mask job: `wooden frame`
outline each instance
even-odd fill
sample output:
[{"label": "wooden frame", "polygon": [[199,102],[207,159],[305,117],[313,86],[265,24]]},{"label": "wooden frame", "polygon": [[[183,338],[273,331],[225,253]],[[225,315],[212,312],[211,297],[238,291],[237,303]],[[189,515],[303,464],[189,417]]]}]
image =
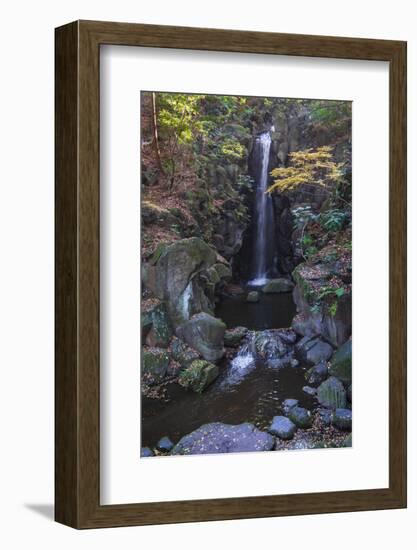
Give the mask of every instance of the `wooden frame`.
[{"label": "wooden frame", "polygon": [[[77,528],[90,528],[321,513],[398,508],[406,507],[406,42],[251,32],[87,21],[77,21],[56,29],[56,411],[56,521]],[[120,505],[100,505],[99,494],[99,231],[99,53],[101,44],[107,44],[319,57],[388,61],[390,65],[390,263],[389,392],[389,488],[368,490]]]}]

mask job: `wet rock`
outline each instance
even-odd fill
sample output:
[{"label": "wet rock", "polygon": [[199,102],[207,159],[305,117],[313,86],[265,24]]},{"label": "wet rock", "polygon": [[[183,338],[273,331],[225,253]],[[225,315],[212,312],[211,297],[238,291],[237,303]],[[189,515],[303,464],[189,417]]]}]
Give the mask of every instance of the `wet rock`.
[{"label": "wet rock", "polygon": [[281,278],[272,279],[265,284],[262,288],[262,292],[267,294],[270,293],[274,293],[289,292],[293,290],[294,284],[289,279]]},{"label": "wet rock", "polygon": [[288,414],[289,419],[297,426],[301,428],[310,428],[312,425],[312,417],[310,411],[302,407],[296,406],[291,408]]},{"label": "wet rock", "polygon": [[295,348],[297,357],[305,363],[315,365],[323,361],[327,361],[331,356],[333,352],[333,348],[327,343],[317,338],[303,337],[297,344]]},{"label": "wet rock", "polygon": [[234,327],[236,328],[226,330],[224,336],[224,342],[225,346],[232,347],[238,347],[241,341],[246,335],[248,333],[248,329],[245,327]]},{"label": "wet rock", "polygon": [[171,342],[171,352],[173,359],[179,363],[182,368],[186,368],[195,360],[200,358],[200,354],[195,350],[184,343],[180,338],[174,337]]},{"label": "wet rock", "polygon": [[158,303],[142,313],[142,334],[145,338],[145,343],[149,346],[167,347],[172,334],[172,330],[166,310],[163,303]]},{"label": "wet rock", "polygon": [[156,446],[157,450],[164,453],[168,453],[174,447],[174,443],[172,442],[168,436],[163,436],[158,442]]},{"label": "wet rock", "polygon": [[309,384],[314,387],[318,387],[328,376],[328,368],[325,362],[320,362],[319,364],[309,369],[306,373],[305,377]]},{"label": "wet rock", "polygon": [[195,315],[188,321],[177,328],[177,335],[189,345],[196,350],[208,361],[216,361],[224,355],[224,337],[226,326],[221,320],[203,312]]},{"label": "wet rock", "polygon": [[325,407],[333,409],[346,407],[346,392],[343,385],[341,381],[334,377],[330,377],[322,383],[318,388],[317,393],[317,398],[321,405]]},{"label": "wet rock", "polygon": [[282,439],[287,440],[292,439],[297,429],[296,425],[288,418],[284,416],[274,416],[271,424],[268,430],[270,433]]},{"label": "wet rock", "polygon": [[149,457],[150,457],[154,456],[154,452],[148,447],[142,447],[140,456],[144,458]]},{"label": "wet rock", "polygon": [[352,378],[352,342],[350,338],[349,340],[336,350],[331,359],[329,370],[329,374],[336,377],[340,380],[347,386],[351,384]]},{"label": "wet rock", "polygon": [[287,399],[285,399],[282,404],[281,407],[282,410],[285,415],[288,415],[289,412],[293,407],[298,406],[299,402],[297,399],[293,399],[289,398]]},{"label": "wet rock", "polygon": [[312,396],[313,397],[316,395],[317,391],[316,389],[310,386],[304,386],[302,389],[302,391],[308,395]]},{"label": "wet rock", "polygon": [[352,429],[352,411],[348,409],[341,408],[337,408],[333,413],[332,420],[333,425],[337,428],[341,430],[345,430],[347,431]]},{"label": "wet rock", "polygon": [[145,382],[150,385],[154,385],[159,383],[162,381],[166,374],[169,363],[169,355],[165,349],[158,348],[154,347],[155,348],[148,348],[143,350],[142,357],[142,375]]},{"label": "wet rock", "polygon": [[254,352],[263,359],[275,359],[283,357],[287,352],[287,347],[282,340],[278,331],[274,330],[266,330],[257,333],[253,341]]},{"label": "wet rock", "polygon": [[257,291],[250,291],[247,296],[246,298],[246,302],[253,303],[257,303],[259,300],[259,292]]},{"label": "wet rock", "polygon": [[183,437],[175,446],[171,452],[172,455],[209,454],[240,452],[267,451],[272,450],[275,441],[272,435],[259,430],[253,425],[249,423],[245,423],[237,425],[231,425],[218,422],[204,425],[191,433]]},{"label": "wet rock", "polygon": [[291,329],[278,329],[277,332],[284,343],[288,345],[292,345],[296,343],[297,337],[296,333]]},{"label": "wet rock", "polygon": [[188,389],[189,388],[198,393],[202,393],[206,387],[210,385],[217,377],[219,373],[219,370],[217,366],[205,360],[196,360],[191,363],[191,365],[180,373],[178,382],[184,387]]}]

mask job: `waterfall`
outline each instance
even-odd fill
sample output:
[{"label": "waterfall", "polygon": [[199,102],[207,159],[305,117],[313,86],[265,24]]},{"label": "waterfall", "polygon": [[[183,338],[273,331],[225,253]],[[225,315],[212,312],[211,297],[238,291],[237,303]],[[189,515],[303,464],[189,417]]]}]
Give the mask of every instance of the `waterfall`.
[{"label": "waterfall", "polygon": [[256,191],[254,209],[254,228],[252,272],[252,279],[248,283],[254,286],[259,286],[265,284],[274,267],[274,258],[275,252],[274,248],[275,238],[274,215],[272,197],[267,192],[269,171],[268,173],[271,142],[270,132],[268,131],[259,135],[256,139],[254,147],[255,172]]}]

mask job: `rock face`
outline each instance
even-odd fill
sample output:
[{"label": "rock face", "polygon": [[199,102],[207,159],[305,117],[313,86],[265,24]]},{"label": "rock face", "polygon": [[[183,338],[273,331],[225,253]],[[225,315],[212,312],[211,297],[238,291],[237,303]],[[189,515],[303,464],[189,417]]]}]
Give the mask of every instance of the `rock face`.
[{"label": "rock face", "polygon": [[296,353],[298,358],[303,362],[311,365],[315,365],[321,362],[326,361],[330,358],[333,352],[333,348],[328,343],[324,342],[318,338],[313,338],[306,336],[296,344]]},{"label": "rock face", "polygon": [[273,436],[265,432],[260,431],[253,425],[249,423],[245,423],[237,425],[229,425],[222,423],[212,423],[204,425],[181,439],[171,452],[172,455],[205,454],[210,454],[240,452],[244,452],[267,451],[272,450],[275,441]]},{"label": "rock face", "polygon": [[203,312],[197,314],[177,328],[177,335],[189,345],[196,350],[208,361],[216,361],[224,355],[224,337],[226,326],[221,320]]},{"label": "rock face", "polygon": [[232,347],[238,347],[241,341],[246,335],[248,333],[248,329],[245,327],[234,327],[236,328],[226,330],[224,336],[224,342],[225,346]]},{"label": "rock face", "polygon": [[165,376],[169,363],[169,355],[166,350],[158,348],[149,348],[147,349],[143,349],[142,358],[142,374],[143,380],[149,385],[159,384]]},{"label": "rock face", "polygon": [[336,377],[342,381],[346,386],[350,385],[352,381],[352,342],[350,339],[342,345],[334,354],[331,360],[329,371],[331,375]]},{"label": "rock face", "polygon": [[346,408],[346,392],[343,385],[341,381],[336,378],[332,376],[326,380],[318,387],[317,394],[318,401],[325,407],[333,409],[342,408]]},{"label": "rock face", "polygon": [[288,292],[292,291],[294,285],[289,279],[283,278],[275,278],[277,279],[272,279],[265,284],[262,288],[262,292],[267,294],[272,293],[277,293]]},{"label": "rock face", "polygon": [[297,426],[301,428],[308,428],[312,426],[312,419],[310,411],[302,407],[296,406],[291,408],[288,414],[289,419]]},{"label": "rock face", "polygon": [[179,378],[179,384],[186,388],[189,388],[198,393],[202,393],[206,387],[210,385],[217,377],[219,373],[218,367],[210,362],[203,360],[196,360],[191,363],[191,365],[180,373]]},{"label": "rock face", "polygon": [[180,240],[168,245],[160,243],[150,261],[144,268],[144,283],[159,299],[164,301],[171,321],[175,328],[188,319],[195,313],[203,311],[213,313],[213,306],[214,290],[217,283],[223,278],[227,279],[230,275],[230,270],[224,269],[218,261],[216,251],[199,238],[193,237]]},{"label": "rock face", "polygon": [[172,334],[172,330],[166,310],[163,303],[159,303],[142,313],[142,335],[145,339],[145,343],[149,346],[154,346],[167,347]]},{"label": "rock face", "polygon": [[346,430],[348,431],[352,429],[352,411],[348,409],[338,408],[333,412],[332,422],[335,427],[341,430]]},{"label": "rock face", "polygon": [[281,438],[281,439],[288,440],[293,438],[295,433],[297,429],[296,425],[288,418],[284,416],[274,416],[268,431],[272,434]]},{"label": "rock face", "polygon": [[296,332],[302,336],[320,336],[337,348],[341,346],[351,335],[352,316],[351,293],[346,293],[338,298],[334,297],[336,310],[332,311],[326,302],[321,301],[318,290],[327,286],[330,279],[337,270],[336,266],[325,266],[320,264],[313,266],[301,264],[294,270],[293,275],[296,285],[294,289],[293,296],[297,309],[297,314],[293,321],[292,326]]}]

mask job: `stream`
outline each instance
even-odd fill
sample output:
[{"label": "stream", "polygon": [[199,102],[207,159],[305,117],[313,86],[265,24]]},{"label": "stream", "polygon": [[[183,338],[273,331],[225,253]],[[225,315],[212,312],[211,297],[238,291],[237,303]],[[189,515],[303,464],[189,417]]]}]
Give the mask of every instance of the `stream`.
[{"label": "stream", "polygon": [[[221,375],[200,395],[184,389],[177,383],[173,382],[166,385],[165,399],[154,399],[142,396],[142,446],[154,447],[161,437],[168,435],[175,444],[183,436],[209,422],[223,422],[229,424],[239,424],[243,422],[250,422],[264,430],[270,423],[273,416],[279,414],[282,401],[288,398],[298,399],[301,406],[312,409],[316,400],[303,392],[302,387],[306,384],[304,376],[305,368],[292,366],[278,367],[261,360],[254,360],[244,343],[235,353],[234,357],[222,360],[219,366]],[[264,295],[257,304],[248,304],[241,297],[223,300],[215,313],[224,320],[229,328],[244,324],[253,330],[257,330],[271,327],[278,328],[289,326],[294,310],[291,293]]]}]

